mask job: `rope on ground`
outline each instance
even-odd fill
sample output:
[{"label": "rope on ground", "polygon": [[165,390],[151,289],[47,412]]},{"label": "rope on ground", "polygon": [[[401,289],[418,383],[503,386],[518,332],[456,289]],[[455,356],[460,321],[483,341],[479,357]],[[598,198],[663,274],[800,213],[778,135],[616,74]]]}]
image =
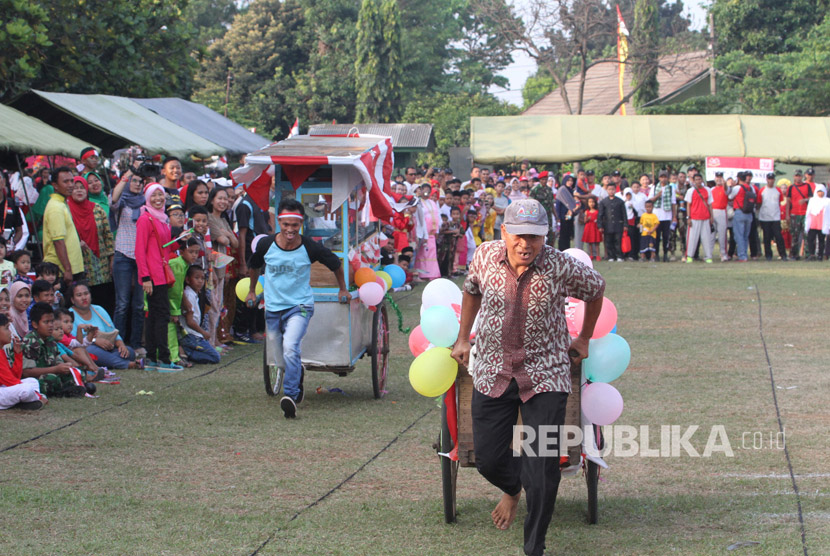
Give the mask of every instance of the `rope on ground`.
[{"label": "rope on ground", "polygon": [[[83,416],[70,422],[27,439],[0,449],[0,454],[35,441],[54,433],[70,427],[80,422],[107,412],[124,406],[134,401],[134,397],[121,402]],[[253,354],[248,354],[236,358],[203,373],[185,379],[177,382],[166,385],[158,390],[165,390],[214,373],[238,361],[251,356]]]},{"label": "rope on ground", "polygon": [[270,543],[283,528],[286,525],[297,519],[301,515],[312,508],[318,505],[345,485],[398,441],[400,437],[411,429],[419,422],[434,410],[436,407],[431,407],[401,431],[381,449],[370,458],[362,464],[352,473],[331,489],[311,503],[296,512],[291,518],[286,521],[284,525],[278,528],[253,551],[250,556],[257,556],[263,548]]},{"label": "rope on ground", "polygon": [[772,395],[776,413],[779,429],[779,433],[785,438],[784,447],[784,452],[792,485],[796,498],[802,546],[804,556],[808,556],[805,527],[802,510],[802,505],[800,495],[792,465],[791,459],[784,434],[784,427],[779,405],[777,399],[776,386],[773,369],[763,331],[762,302],[757,282],[754,285],[758,304],[759,332],[768,366]]}]

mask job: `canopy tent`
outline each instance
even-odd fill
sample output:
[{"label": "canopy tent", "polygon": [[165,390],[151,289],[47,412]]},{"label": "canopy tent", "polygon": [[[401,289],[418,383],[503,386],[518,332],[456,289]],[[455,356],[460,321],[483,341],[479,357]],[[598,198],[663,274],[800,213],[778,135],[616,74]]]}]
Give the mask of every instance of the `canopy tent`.
[{"label": "canopy tent", "polygon": [[392,138],[370,135],[343,137],[299,135],[273,144],[250,154],[246,158],[246,165],[231,172],[236,184],[245,184],[248,194],[267,211],[267,196],[272,176],[269,172],[273,165],[279,165],[296,191],[319,166],[332,165],[332,206],[337,207],[347,200],[351,191],[362,182],[368,191],[370,204],[375,215],[381,218],[392,218],[392,209],[388,199],[383,193],[391,194],[391,175],[393,167]]},{"label": "canopy tent", "polygon": [[60,154],[72,157],[77,157],[81,150],[90,144],[64,132],[48,125],[40,120],[25,114],[8,106],[0,105],[0,149],[22,155],[40,154],[49,155]]},{"label": "canopy tent", "polygon": [[480,163],[503,164],[525,159],[535,162],[557,163],[606,158],[656,162],[699,159],[709,156],[773,158],[779,162],[830,164],[830,118],[733,115],[660,115],[614,116],[570,115],[566,116],[512,116],[471,118],[471,149],[475,161]]},{"label": "canopy tent", "polygon": [[151,153],[167,154],[181,158],[191,155],[206,157],[216,154],[224,153],[226,149],[171,122],[127,98],[108,95],[86,95],[63,93],[51,93],[33,90],[12,101],[12,106],[28,114],[42,119],[49,124],[92,144],[98,144],[107,153],[129,145],[139,145]]},{"label": "canopy tent", "polygon": [[148,99],[130,98],[136,103],[177,125],[190,131],[203,138],[223,147],[228,154],[235,155],[245,154],[263,147],[271,142],[265,138],[250,131],[244,127],[223,116],[203,105],[178,98],[154,98]]}]

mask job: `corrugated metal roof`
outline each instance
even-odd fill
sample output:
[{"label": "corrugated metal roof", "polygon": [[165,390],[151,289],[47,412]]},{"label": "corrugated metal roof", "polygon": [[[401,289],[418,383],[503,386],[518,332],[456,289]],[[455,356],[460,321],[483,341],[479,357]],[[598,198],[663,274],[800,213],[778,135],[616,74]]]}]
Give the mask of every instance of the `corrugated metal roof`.
[{"label": "corrugated metal roof", "polygon": [[315,137],[308,135],[301,135],[292,137],[267,146],[248,155],[248,160],[254,160],[258,157],[339,157],[358,156],[377,145],[381,141],[386,141],[382,137],[366,135],[358,137]]},{"label": "corrugated metal roof", "polygon": [[310,136],[321,135],[346,135],[350,133],[368,134],[391,137],[393,148],[414,150],[433,151],[435,147],[435,138],[432,124],[417,124],[397,123],[395,124],[319,124],[310,126],[308,133]]}]

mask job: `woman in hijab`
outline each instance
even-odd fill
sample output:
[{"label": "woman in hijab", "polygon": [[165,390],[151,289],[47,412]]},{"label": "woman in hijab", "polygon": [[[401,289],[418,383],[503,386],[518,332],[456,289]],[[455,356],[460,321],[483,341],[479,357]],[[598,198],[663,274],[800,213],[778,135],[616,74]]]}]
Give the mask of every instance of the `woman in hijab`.
[{"label": "woman in hijab", "polygon": [[89,200],[101,207],[104,211],[107,217],[109,217],[110,207],[107,195],[103,191],[103,183],[98,173],[94,172],[87,172],[84,177],[89,187],[87,187]]},{"label": "woman in hijab", "polygon": [[114,309],[115,293],[111,271],[114,252],[114,240],[107,215],[100,205],[89,200],[89,185],[85,179],[79,176],[74,178],[76,185],[67,201],[80,242],[84,261],[84,268],[94,303],[103,306],[111,315]]},{"label": "woman in hijab", "polygon": [[29,332],[29,324],[27,310],[31,303],[31,290],[29,285],[24,282],[18,281],[9,286],[9,292],[11,303],[9,311],[11,322],[14,328],[14,335],[22,340],[25,335]]},{"label": "woman in hijab", "polygon": [[162,372],[173,372],[182,370],[181,366],[171,363],[171,357],[168,345],[168,323],[170,319],[170,302],[167,289],[176,281],[167,262],[171,249],[164,246],[171,241],[171,232],[165,210],[165,189],[160,183],[149,183],[145,190],[145,205],[136,225],[136,241],[135,252],[139,280],[147,297],[148,309],[145,330],[145,338],[147,357],[145,368]]},{"label": "woman in hijab", "polygon": [[827,208],[830,203],[830,199],[827,198],[827,191],[825,186],[821,184],[817,184],[814,196],[808,202],[805,220],[805,230],[807,233],[807,260],[823,260],[825,253],[825,242],[826,236],[830,231],[830,210]]},{"label": "woman in hijab", "polygon": [[573,195],[575,188],[575,179],[573,175],[569,174],[562,178],[562,184],[557,191],[555,207],[556,217],[560,224],[560,229],[558,243],[558,250],[563,251],[569,248],[571,241],[574,236],[574,212],[577,206]]}]

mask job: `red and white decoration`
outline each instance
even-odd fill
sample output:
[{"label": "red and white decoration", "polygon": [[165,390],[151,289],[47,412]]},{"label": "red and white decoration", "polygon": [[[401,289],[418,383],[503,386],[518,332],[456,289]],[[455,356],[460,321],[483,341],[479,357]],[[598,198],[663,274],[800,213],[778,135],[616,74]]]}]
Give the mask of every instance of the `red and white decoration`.
[{"label": "red and white decoration", "polygon": [[752,180],[753,183],[766,184],[766,174],[770,172],[774,172],[774,159],[770,158],[734,157],[706,157],[706,180],[715,180],[715,172],[723,172],[723,178],[727,179],[731,177],[737,179],[737,173],[744,171],[751,171],[753,175]]}]

